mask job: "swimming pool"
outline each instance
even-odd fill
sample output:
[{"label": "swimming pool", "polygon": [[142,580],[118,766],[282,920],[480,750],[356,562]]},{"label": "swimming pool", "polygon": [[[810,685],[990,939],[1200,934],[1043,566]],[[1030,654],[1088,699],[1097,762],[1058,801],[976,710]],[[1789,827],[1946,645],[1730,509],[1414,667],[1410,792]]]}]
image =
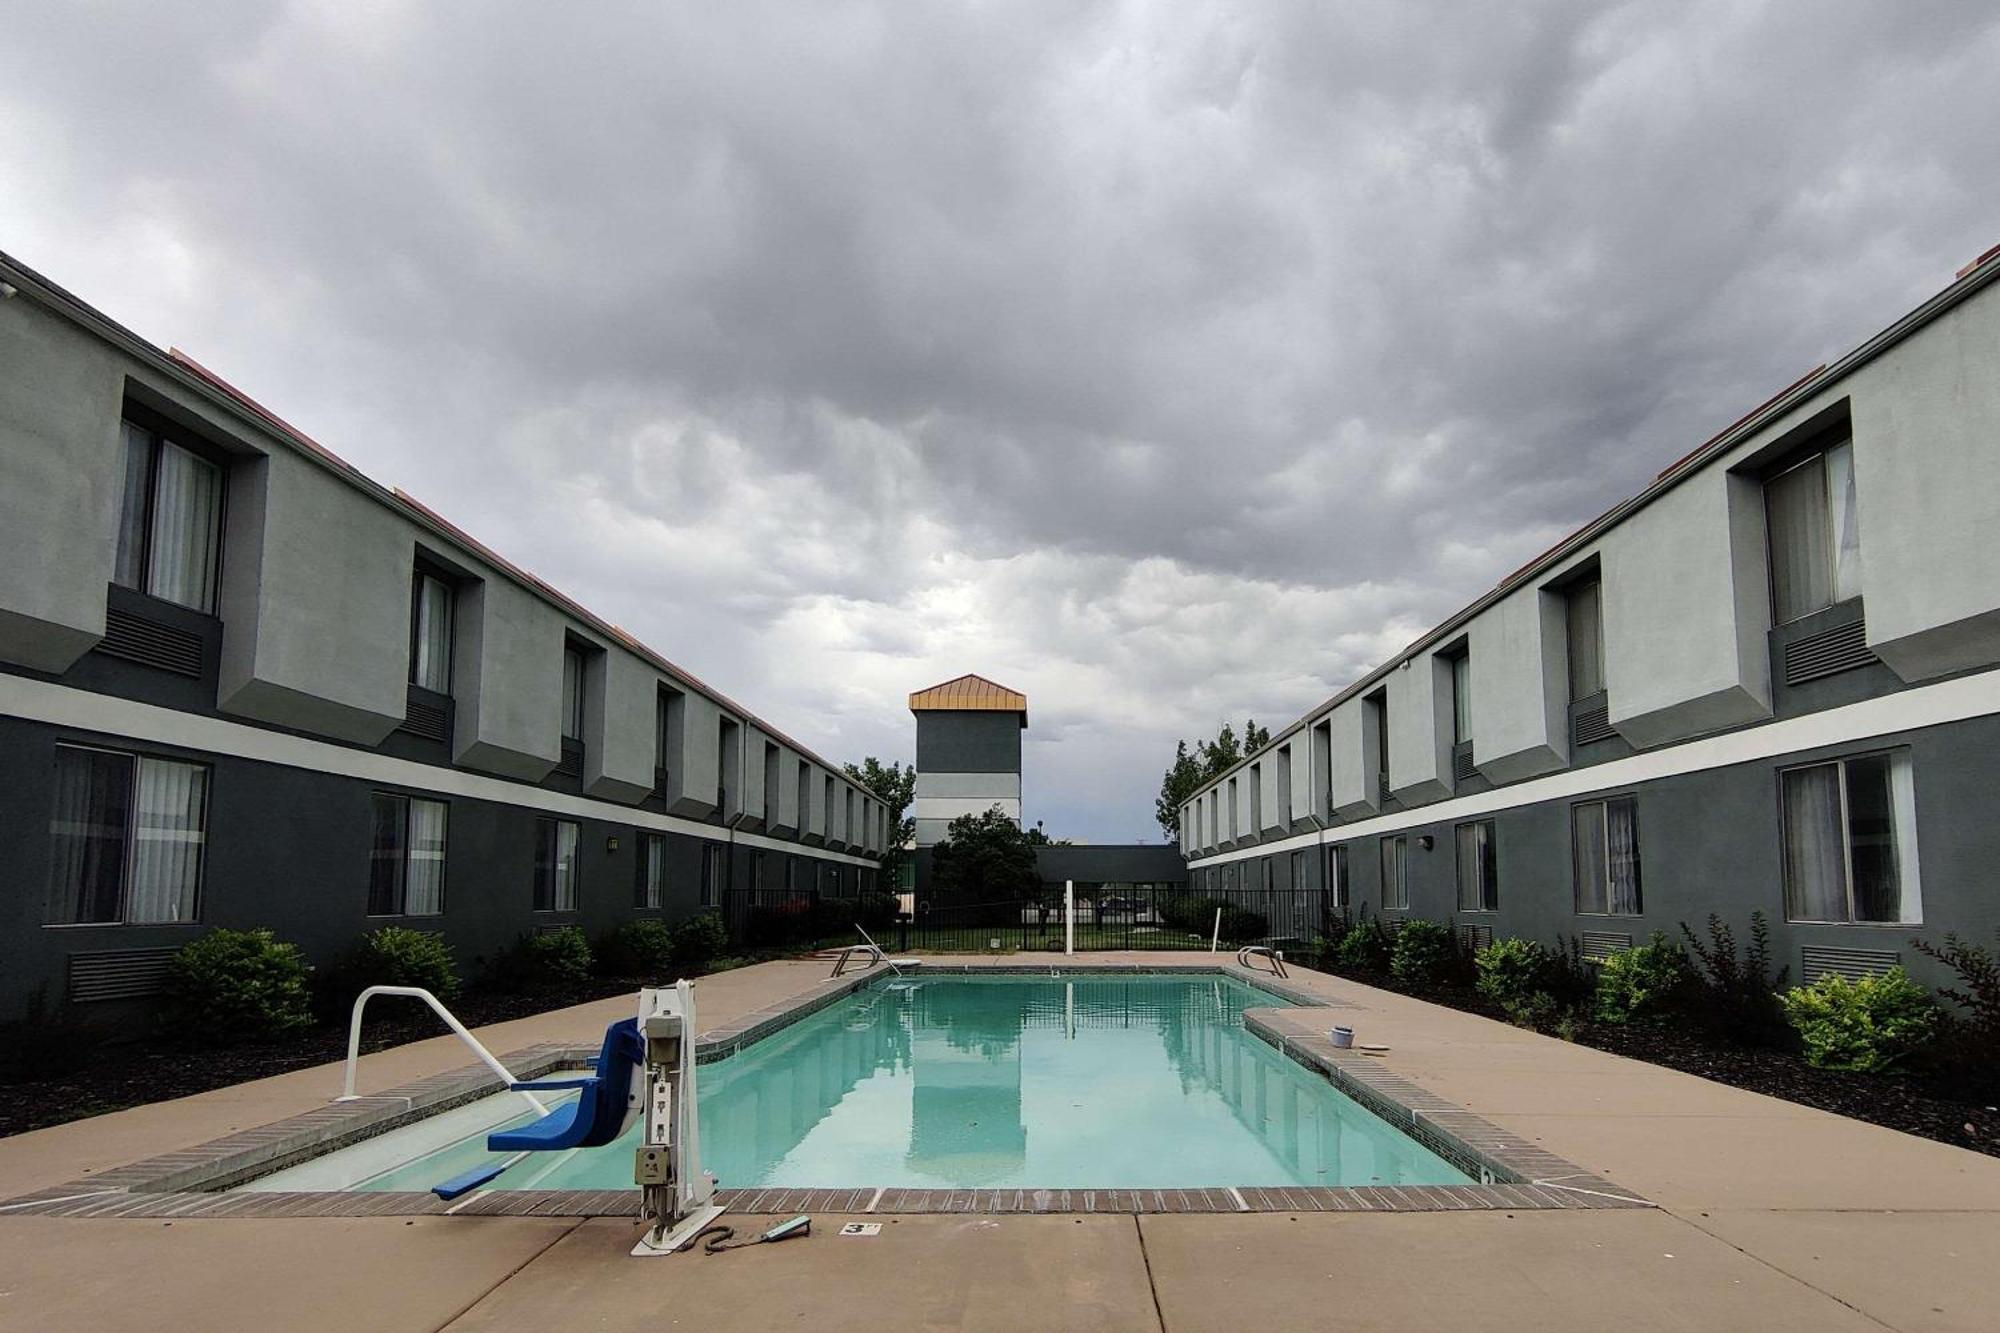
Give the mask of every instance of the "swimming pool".
[{"label": "swimming pool", "polygon": [[[880,979],[700,1070],[703,1163],[725,1186],[1106,1189],[1224,1186],[1467,1184],[1468,1175],[1244,1028],[1243,1010],[1290,1006],[1289,1000],[1219,974],[949,975]],[[494,1158],[483,1147],[486,1132],[525,1120],[519,1099],[501,1094],[462,1106],[242,1186],[250,1190],[417,1191]],[[558,1155],[500,1177],[501,1189],[619,1189],[632,1184],[632,1141]]]}]

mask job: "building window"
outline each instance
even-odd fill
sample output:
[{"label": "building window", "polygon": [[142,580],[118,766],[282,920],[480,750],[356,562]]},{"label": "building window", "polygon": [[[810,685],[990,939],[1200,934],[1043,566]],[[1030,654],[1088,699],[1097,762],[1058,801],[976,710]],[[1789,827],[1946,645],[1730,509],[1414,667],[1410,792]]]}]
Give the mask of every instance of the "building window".
[{"label": "building window", "polygon": [[431,574],[421,571],[416,574],[413,587],[410,668],[410,681],[419,687],[439,693],[450,693],[454,590],[450,584]]},{"label": "building window", "polygon": [[215,611],[225,473],[220,466],[127,420],[123,425],[125,464],[122,512],[118,534],[114,582],[206,614]]},{"label": "building window", "polygon": [[1498,910],[1497,867],[1494,824],[1491,820],[1462,823],[1455,828],[1458,910],[1472,912]]},{"label": "building window", "polygon": [[1249,771],[1248,791],[1249,797],[1249,830],[1252,836],[1260,835],[1264,827],[1262,800],[1262,765],[1252,765]]},{"label": "building window", "polygon": [[764,748],[763,772],[764,776],[764,787],[762,795],[762,817],[766,829],[775,828],[779,823],[780,750],[778,746],[767,742]]},{"label": "building window", "polygon": [[1851,441],[1845,440],[1792,464],[1764,482],[1774,621],[1781,625],[1861,595],[1862,561]]},{"label": "building window", "polygon": [[373,821],[367,913],[372,916],[435,915],[442,914],[446,848],[447,806],[443,802],[380,792],[373,795]]},{"label": "building window", "polygon": [[1241,836],[1240,819],[1240,803],[1238,797],[1238,780],[1232,777],[1228,784],[1229,826],[1230,837],[1232,841]]},{"label": "building window", "polygon": [[834,795],[835,786],[833,777],[829,775],[823,778],[823,796],[821,832],[825,841],[833,842],[833,828],[832,821],[835,808]]},{"label": "building window", "polygon": [[1781,771],[1786,912],[1789,920],[1804,922],[1868,922],[1914,924],[1921,920],[1912,774],[1908,753],[1896,750]]},{"label": "building window", "polygon": [[636,906],[642,909],[659,909],[664,906],[666,879],[667,840],[663,834],[649,833],[642,836],[640,874]]},{"label": "building window", "polygon": [[1472,742],[1472,678],[1469,652],[1462,651],[1450,659],[1450,671],[1453,709],[1453,745],[1466,745]]},{"label": "building window", "polygon": [[562,739],[580,743],[584,735],[585,658],[581,650],[565,645],[563,659],[562,700]]},{"label": "building window", "polygon": [[147,924],[196,921],[205,841],[208,769],[201,765],[61,744],[55,754],[49,920],[56,924]]},{"label": "building window", "polygon": [[1565,611],[1570,701],[1576,702],[1591,698],[1605,690],[1602,630],[1601,581],[1595,577],[1571,586],[1565,595]]},{"label": "building window", "polygon": [[1259,886],[1264,892],[1268,893],[1274,890],[1275,864],[1275,857],[1264,857],[1259,859]]},{"label": "building window", "polygon": [[1374,778],[1378,800],[1386,800],[1391,793],[1390,764],[1390,733],[1387,691],[1383,689],[1364,701],[1374,740]]},{"label": "building window", "polygon": [[1290,877],[1289,888],[1295,891],[1305,889],[1307,853],[1303,850],[1298,850],[1291,853],[1289,873]]},{"label": "building window", "polygon": [[699,905],[705,908],[717,906],[720,902],[726,870],[725,863],[726,848],[719,844],[707,843],[703,848]]},{"label": "building window", "polygon": [[1326,882],[1331,894],[1333,907],[1345,909],[1351,905],[1351,893],[1348,860],[1348,850],[1346,845],[1336,845],[1326,848]]},{"label": "building window", "polygon": [[1580,914],[1639,915],[1642,909],[1637,809],[1636,798],[1630,796],[1576,804],[1572,809],[1573,867],[1576,911]]},{"label": "building window", "polygon": [[533,908],[537,911],[571,912],[577,908],[579,871],[578,854],[580,826],[572,821],[543,818],[537,820],[537,837]]},{"label": "building window", "polygon": [[1380,839],[1382,906],[1384,910],[1407,910],[1409,905],[1407,875],[1407,837],[1399,835]]},{"label": "building window", "polygon": [[796,788],[796,832],[801,839],[809,832],[810,792],[810,767],[804,760],[798,764]]}]

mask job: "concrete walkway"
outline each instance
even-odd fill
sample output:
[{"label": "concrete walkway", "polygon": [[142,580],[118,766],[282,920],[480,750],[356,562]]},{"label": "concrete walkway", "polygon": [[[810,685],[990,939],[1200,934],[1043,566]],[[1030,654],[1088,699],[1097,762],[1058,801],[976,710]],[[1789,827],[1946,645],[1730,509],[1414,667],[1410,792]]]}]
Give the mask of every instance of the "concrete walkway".
[{"label": "concrete walkway", "polygon": [[[1994,1330],[2000,1321],[2000,1161],[1587,1049],[1296,968],[1294,982],[1356,1006],[1342,1012],[1406,1077],[1662,1205],[1653,1211],[1104,1217],[888,1217],[878,1238],[837,1237],[838,1218],[817,1217],[811,1239],[723,1255],[628,1261],[634,1226],[623,1219],[429,1218],[166,1221],[72,1220],[0,1216],[0,1327],[416,1330],[539,1327],[760,1329],[795,1323],[822,1329],[1355,1330]],[[328,1066],[0,1140],[0,1198],[310,1109],[339,1091],[340,1067]],[[826,964],[783,961],[707,978],[699,984],[705,1027],[819,985]],[[615,999],[481,1030],[496,1050],[552,1039],[590,1040],[630,1002]],[[447,1037],[366,1057],[363,1090],[463,1065],[465,1048]],[[1124,954],[1103,962],[1189,962],[1200,956]],[[1017,954],[996,963],[1089,961]]]}]

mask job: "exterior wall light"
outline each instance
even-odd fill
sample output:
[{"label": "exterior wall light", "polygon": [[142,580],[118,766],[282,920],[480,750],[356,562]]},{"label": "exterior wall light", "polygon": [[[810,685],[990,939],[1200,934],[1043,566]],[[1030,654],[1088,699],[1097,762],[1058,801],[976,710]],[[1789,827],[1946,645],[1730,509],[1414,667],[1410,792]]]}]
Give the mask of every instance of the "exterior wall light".
[{"label": "exterior wall light", "polygon": [[616,853],[619,849],[619,838],[615,835],[611,835],[606,837],[605,846],[606,853]]}]

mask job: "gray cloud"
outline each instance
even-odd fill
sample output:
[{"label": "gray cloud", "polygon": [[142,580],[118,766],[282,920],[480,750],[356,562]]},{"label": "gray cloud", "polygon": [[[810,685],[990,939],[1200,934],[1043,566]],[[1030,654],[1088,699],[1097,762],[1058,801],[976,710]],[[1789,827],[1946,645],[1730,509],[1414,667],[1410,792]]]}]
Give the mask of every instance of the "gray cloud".
[{"label": "gray cloud", "polygon": [[1997,238],[2000,25],[1988,6],[1566,4],[1481,10],[1447,5],[885,6],[443,10],[303,3],[263,13],[51,4],[18,13],[0,67],[0,243],[155,340],[179,344],[378,477],[400,485],[828,752],[908,754],[906,690],[975,668],[1032,695],[1029,807],[1055,830],[1105,838],[1151,833],[1150,797],[1172,740],[1250,711],[1275,722],[1321,698],[1784,383],[1884,324]]}]

